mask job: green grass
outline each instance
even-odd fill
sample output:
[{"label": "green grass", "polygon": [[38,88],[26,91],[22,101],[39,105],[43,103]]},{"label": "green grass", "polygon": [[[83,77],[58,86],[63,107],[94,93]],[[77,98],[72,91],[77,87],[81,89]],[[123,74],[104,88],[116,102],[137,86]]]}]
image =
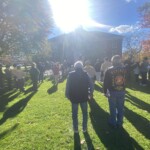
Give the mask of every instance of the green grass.
[{"label": "green grass", "polygon": [[[71,106],[69,101],[64,97],[65,87],[65,82],[59,84],[57,88],[53,86],[50,81],[44,81],[40,86],[38,91],[34,92],[30,91],[30,85],[26,86],[27,94],[19,93],[19,91],[14,91],[8,92],[0,96],[0,150],[72,150],[74,149],[79,150],[80,148],[83,150],[91,149],[104,150],[132,150],[136,149],[138,150],[142,149],[149,150],[150,148],[150,92],[149,87],[145,87],[135,86],[133,83],[128,86],[133,88],[127,88],[125,107],[124,127],[121,131],[116,129],[114,130],[110,129],[107,124],[108,115],[108,102],[107,100],[100,91],[102,86],[97,84],[94,96],[95,101],[91,101],[89,104],[88,134],[83,134],[81,129],[82,121],[81,109],[79,109],[79,135],[74,135],[72,128],[71,110]],[[79,144],[82,140],[84,144]]]}]

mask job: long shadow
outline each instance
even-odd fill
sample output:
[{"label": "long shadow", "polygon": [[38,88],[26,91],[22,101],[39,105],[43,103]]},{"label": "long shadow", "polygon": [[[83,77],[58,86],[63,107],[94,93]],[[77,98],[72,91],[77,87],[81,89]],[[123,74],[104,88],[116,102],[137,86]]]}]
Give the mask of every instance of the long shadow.
[{"label": "long shadow", "polygon": [[41,82],[36,86],[38,87],[37,90],[34,90],[33,88],[32,81],[31,84],[32,86],[28,88],[25,92],[25,94],[27,94],[33,92],[37,92],[39,87],[40,87],[43,82]]},{"label": "long shadow", "polygon": [[20,94],[18,91],[17,93],[11,96],[12,92],[11,94],[3,95],[5,96],[1,97],[0,102],[0,112],[4,112],[6,108],[7,104],[19,96]]},{"label": "long shadow", "polygon": [[32,93],[25,98],[21,99],[20,101],[16,103],[12,106],[5,111],[7,112],[4,112],[3,117],[0,121],[0,125],[2,125],[8,118],[12,118],[19,114],[19,113],[23,111],[29,101],[36,92],[34,92]]},{"label": "long shadow", "polygon": [[103,82],[102,82],[97,83],[103,87]]},{"label": "long shadow", "polygon": [[17,128],[19,124],[15,124],[14,126],[7,130],[1,133],[0,134],[0,140],[4,137],[9,134]]},{"label": "long shadow", "polygon": [[53,85],[50,89],[47,90],[48,94],[51,94],[57,91],[58,89],[57,85]]},{"label": "long shadow", "polygon": [[91,109],[90,116],[91,122],[95,131],[99,138],[105,146],[107,150],[133,150],[137,149],[139,150],[143,150],[143,148],[132,138],[130,136],[126,131],[126,130],[122,128],[123,129],[112,129],[108,126],[107,121],[109,116],[107,112],[106,112],[97,104],[95,100],[91,101],[89,103]]},{"label": "long shadow", "polygon": [[150,139],[150,122],[145,118],[139,115],[126,107],[125,108],[125,116],[134,127],[140,132],[148,139]]},{"label": "long shadow", "polygon": [[27,94],[33,91],[33,87],[32,86],[28,88],[25,92],[25,94]]},{"label": "long shadow", "polygon": [[81,150],[80,137],[79,133],[74,133],[74,150]]},{"label": "long shadow", "polygon": [[150,87],[150,81],[146,87],[141,86],[134,82],[130,82],[127,86],[127,88],[134,90],[140,91],[144,93],[150,94],[150,89],[149,91]]},{"label": "long shadow", "polygon": [[103,92],[103,88],[100,86],[96,84],[95,83],[94,88],[95,90],[99,92]]},{"label": "long shadow", "polygon": [[14,89],[6,92],[2,92],[4,93],[0,94],[0,98],[3,97],[8,97],[17,91],[18,90]]},{"label": "long shadow", "polygon": [[85,142],[86,140],[88,150],[95,150],[94,146],[91,139],[89,134],[88,133],[87,131],[85,134],[84,132]]},{"label": "long shadow", "polygon": [[66,79],[68,77],[62,77],[59,81],[59,83],[63,83]]},{"label": "long shadow", "polygon": [[148,111],[150,114],[150,104],[146,103],[143,101],[129,94],[128,94],[125,96],[129,99],[126,100],[128,101],[135,106],[141,109]]}]

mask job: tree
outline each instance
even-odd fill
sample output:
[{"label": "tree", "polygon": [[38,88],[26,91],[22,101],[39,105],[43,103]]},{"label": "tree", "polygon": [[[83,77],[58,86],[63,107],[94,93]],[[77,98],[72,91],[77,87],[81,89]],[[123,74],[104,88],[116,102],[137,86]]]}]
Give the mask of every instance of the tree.
[{"label": "tree", "polygon": [[134,59],[136,56],[141,50],[142,49],[141,44],[142,40],[145,38],[145,34],[143,33],[142,35],[144,36],[141,36],[141,31],[135,31],[137,32],[133,32],[125,36],[124,39],[123,43],[124,51],[125,55],[129,57],[128,58]]},{"label": "tree", "polygon": [[150,57],[150,40],[143,40],[142,43],[141,57],[144,57],[142,58],[146,57]]},{"label": "tree", "polygon": [[150,2],[146,2],[144,5],[139,8],[139,12],[141,17],[141,26],[145,28],[150,28]]},{"label": "tree", "polygon": [[138,9],[140,16],[141,20],[140,21],[140,26],[141,24],[140,28],[139,28],[130,34],[128,34],[128,35],[124,37],[124,47],[125,51],[124,53],[124,57],[129,58],[137,59],[140,60],[141,56],[140,56],[142,52],[143,55],[143,41],[147,41],[147,40],[149,37],[150,20],[150,2],[146,2],[145,4]]},{"label": "tree", "polygon": [[26,53],[30,53],[32,51],[41,51],[44,47],[45,42],[47,42],[47,37],[50,33],[50,29],[52,29],[52,24],[53,24],[51,16],[50,6],[48,2],[48,0],[1,0],[0,7],[0,53],[7,53],[19,51],[22,51]]}]

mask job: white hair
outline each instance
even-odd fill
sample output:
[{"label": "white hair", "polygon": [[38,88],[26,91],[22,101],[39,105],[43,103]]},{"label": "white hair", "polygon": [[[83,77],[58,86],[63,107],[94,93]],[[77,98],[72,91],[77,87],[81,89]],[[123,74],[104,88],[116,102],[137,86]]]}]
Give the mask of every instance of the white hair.
[{"label": "white hair", "polygon": [[74,63],[74,67],[75,69],[79,68],[83,69],[83,65],[82,61],[78,61]]},{"label": "white hair", "polygon": [[121,64],[121,56],[119,55],[114,55],[111,60],[111,61],[113,65],[117,65]]}]

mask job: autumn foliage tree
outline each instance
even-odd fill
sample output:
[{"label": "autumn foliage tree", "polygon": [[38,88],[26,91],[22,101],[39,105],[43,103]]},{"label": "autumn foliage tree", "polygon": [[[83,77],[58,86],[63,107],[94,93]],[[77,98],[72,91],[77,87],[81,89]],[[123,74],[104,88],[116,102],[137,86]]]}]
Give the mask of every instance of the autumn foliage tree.
[{"label": "autumn foliage tree", "polygon": [[32,51],[39,51],[44,49],[45,45],[47,45],[47,37],[50,33],[51,27],[52,29],[52,21],[50,7],[48,1],[49,0],[1,0],[0,7],[0,53],[7,53],[19,51],[23,51],[26,53],[28,53]]},{"label": "autumn foliage tree", "polygon": [[150,28],[150,2],[146,2],[144,5],[139,8],[139,12],[141,17],[141,26],[145,28]]},{"label": "autumn foliage tree", "polygon": [[149,32],[150,30],[149,31],[150,27],[150,2],[146,2],[144,5],[139,8],[140,18],[141,16],[141,20],[140,24],[141,22],[141,27],[143,28],[147,28],[149,33],[148,35],[148,38],[142,41],[142,51],[141,53],[143,57],[150,57],[150,32]]}]

